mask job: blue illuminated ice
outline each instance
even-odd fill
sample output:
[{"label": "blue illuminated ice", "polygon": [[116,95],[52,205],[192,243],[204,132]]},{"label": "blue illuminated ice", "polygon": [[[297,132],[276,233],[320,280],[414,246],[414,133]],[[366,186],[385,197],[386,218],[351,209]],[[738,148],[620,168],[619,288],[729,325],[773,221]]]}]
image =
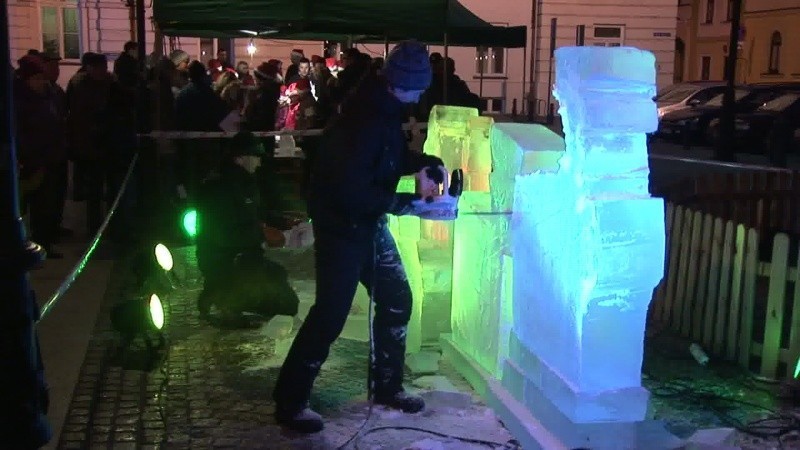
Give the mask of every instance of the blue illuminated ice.
[{"label": "blue illuminated ice", "polygon": [[525,381],[523,401],[535,413],[545,400],[572,423],[634,422],[645,418],[648,394],[640,385],[645,321],[652,291],[663,275],[664,237],[663,201],[649,196],[647,186],[649,171],[645,133],[655,130],[657,123],[656,107],[652,100],[655,93],[655,58],[651,53],[631,48],[572,47],[557,50],[555,95],[564,126],[566,151],[556,172],[540,172],[516,177],[511,234],[514,261],[513,320],[510,362],[517,372],[504,375],[504,386]]}]

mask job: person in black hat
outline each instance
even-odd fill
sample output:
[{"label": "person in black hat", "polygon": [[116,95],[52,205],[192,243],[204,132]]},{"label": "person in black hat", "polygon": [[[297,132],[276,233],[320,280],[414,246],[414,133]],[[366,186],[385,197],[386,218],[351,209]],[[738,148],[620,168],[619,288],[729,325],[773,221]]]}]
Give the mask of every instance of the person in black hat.
[{"label": "person in black hat", "polygon": [[197,209],[198,215],[197,258],[199,267],[204,277],[204,288],[198,299],[198,309],[202,319],[211,320],[210,311],[213,305],[220,311],[223,322],[244,326],[241,313],[248,312],[267,317],[278,315],[296,315],[300,300],[289,284],[286,269],[264,257],[264,236],[258,186],[254,177],[265,151],[263,145],[251,132],[241,132],[232,138],[220,170],[204,181],[198,193]]},{"label": "person in black hat", "polygon": [[343,102],[340,115],[332,119],[325,132],[312,173],[309,206],[315,240],[316,300],[298,333],[280,372],[273,394],[276,405],[276,421],[296,431],[310,433],[323,429],[322,417],[309,407],[312,385],[327,357],[332,344],[343,330],[358,284],[363,284],[375,301],[374,335],[374,352],[370,367],[370,392],[375,403],[415,414],[425,408],[423,399],[405,392],[402,387],[407,327],[411,316],[412,294],[397,247],[388,229],[386,214],[405,215],[422,199],[415,194],[396,193],[399,179],[429,167],[438,169],[444,163],[437,157],[409,151],[402,126],[408,104],[415,103],[431,83],[431,68],[426,47],[417,41],[406,41],[397,45],[388,56],[380,75],[369,74],[352,95]]}]

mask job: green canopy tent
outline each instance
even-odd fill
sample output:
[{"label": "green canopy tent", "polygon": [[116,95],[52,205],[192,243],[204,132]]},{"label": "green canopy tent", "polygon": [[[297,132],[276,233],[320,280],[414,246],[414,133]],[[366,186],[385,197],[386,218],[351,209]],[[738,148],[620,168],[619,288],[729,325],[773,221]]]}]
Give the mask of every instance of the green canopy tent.
[{"label": "green canopy tent", "polygon": [[[244,37],[295,40],[355,42],[384,42],[388,46],[388,42],[410,39],[444,46],[444,57],[448,56],[448,46],[524,48],[523,67],[527,67],[527,26],[509,27],[492,25],[477,16],[456,0],[154,0],[153,18],[162,34],[174,36],[211,37],[225,38]],[[527,72],[523,71],[523,99]],[[446,83],[443,97],[447,98]],[[481,92],[484,79],[481,74]]]}]

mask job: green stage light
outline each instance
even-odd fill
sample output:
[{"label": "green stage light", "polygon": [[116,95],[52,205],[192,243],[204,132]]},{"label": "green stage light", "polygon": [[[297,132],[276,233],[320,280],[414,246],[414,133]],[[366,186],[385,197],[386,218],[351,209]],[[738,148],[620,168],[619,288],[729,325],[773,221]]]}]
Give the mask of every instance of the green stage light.
[{"label": "green stage light", "polygon": [[174,263],[172,255],[168,248],[163,244],[160,243],[155,246],[155,256],[157,261],[159,265],[163,270],[168,272],[172,270]]},{"label": "green stage light", "polygon": [[156,294],[152,294],[149,301],[149,312],[150,320],[152,324],[156,329],[160,330],[163,328],[165,321],[164,311],[162,303],[160,299]]},{"label": "green stage light", "polygon": [[197,235],[197,211],[194,209],[189,209],[183,213],[181,221],[182,225],[184,231],[188,237],[193,238]]},{"label": "green stage light", "polygon": [[123,301],[113,307],[111,313],[112,324],[115,330],[122,336],[124,341],[130,342],[138,336],[142,336],[147,341],[151,334],[160,335],[166,321],[165,312],[161,301],[157,294],[151,294],[147,300],[138,296],[132,299]]}]

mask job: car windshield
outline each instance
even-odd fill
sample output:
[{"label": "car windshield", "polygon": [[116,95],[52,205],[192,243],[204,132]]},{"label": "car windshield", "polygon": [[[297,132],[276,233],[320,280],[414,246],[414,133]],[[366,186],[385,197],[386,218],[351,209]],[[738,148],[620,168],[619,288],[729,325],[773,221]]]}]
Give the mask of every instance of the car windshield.
[{"label": "car windshield", "polygon": [[[722,106],[723,102],[724,94],[719,94],[711,99],[705,104],[708,106],[718,106],[716,107]],[[737,102],[747,95],[749,91],[743,90],[735,90],[735,100]]]},{"label": "car windshield", "polygon": [[786,93],[764,104],[760,107],[758,109],[762,111],[775,111],[777,112],[782,111],[791,105],[800,98],[800,93]]},{"label": "car windshield", "polygon": [[661,97],[656,100],[660,103],[675,103],[684,100],[698,90],[697,88],[683,88],[679,89],[676,89],[666,93]]}]

